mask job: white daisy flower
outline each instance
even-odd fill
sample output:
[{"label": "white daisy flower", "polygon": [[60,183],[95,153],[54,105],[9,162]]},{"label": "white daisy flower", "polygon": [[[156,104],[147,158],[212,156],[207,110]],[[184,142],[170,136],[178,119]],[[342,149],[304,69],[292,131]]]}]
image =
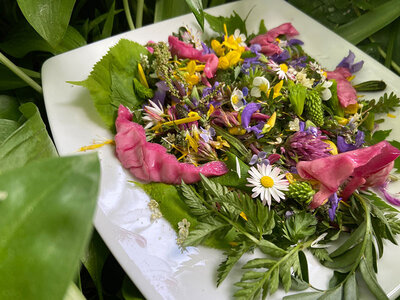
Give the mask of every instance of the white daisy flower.
[{"label": "white daisy flower", "polygon": [[313,86],[315,80],[316,79],[312,78],[311,79],[307,77],[306,70],[303,68],[301,71],[296,74],[296,82],[301,84],[306,87],[311,89]]},{"label": "white daisy flower", "polygon": [[233,107],[235,111],[239,111],[245,105],[244,100],[243,92],[240,90],[236,88],[232,91],[231,98],[230,98],[232,106]]},{"label": "white daisy flower", "polygon": [[280,80],[287,79],[289,74],[290,79],[294,79],[293,71],[289,72],[289,67],[285,64],[284,63],[279,65],[275,62],[272,60],[271,59],[268,63],[268,65],[272,70],[272,71],[276,72],[277,75]]},{"label": "white daisy flower", "polygon": [[254,193],[250,196],[253,198],[260,196],[261,200],[264,205],[266,204],[270,207],[272,200],[272,198],[279,203],[281,199],[285,199],[285,195],[282,191],[288,190],[289,186],[289,182],[284,178],[286,174],[280,174],[281,170],[277,167],[273,168],[271,165],[259,164],[258,163],[257,168],[251,167],[248,173],[252,176],[246,180],[250,183],[246,186],[253,187],[252,192]]},{"label": "white daisy flower", "polygon": [[149,102],[151,104],[144,107],[145,115],[142,119],[148,122],[144,128],[145,129],[151,128],[151,127],[155,125],[159,122],[164,120],[163,117],[164,113],[162,105],[159,103],[161,105],[158,105],[152,101],[150,99]]},{"label": "white daisy flower", "polygon": [[245,47],[247,46],[245,42],[246,40],[246,36],[243,34],[241,34],[239,29],[236,29],[234,32],[234,37],[239,46]]},{"label": "white daisy flower", "polygon": [[268,80],[264,77],[255,77],[253,81],[253,87],[250,92],[251,96],[256,97],[256,98],[261,97],[261,92],[263,92],[266,94],[270,87],[270,84]]}]

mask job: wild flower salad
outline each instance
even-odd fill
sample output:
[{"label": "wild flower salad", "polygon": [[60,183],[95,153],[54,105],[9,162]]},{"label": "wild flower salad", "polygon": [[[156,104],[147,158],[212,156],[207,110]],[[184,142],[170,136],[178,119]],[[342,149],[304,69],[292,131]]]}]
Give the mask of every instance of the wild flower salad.
[{"label": "wild flower salad", "polygon": [[[400,232],[397,210],[380,198],[371,188],[383,195],[390,204],[400,204],[385,188],[394,177],[390,173],[400,152],[397,141],[385,141],[390,132],[379,130],[379,124],[400,105],[400,99],[392,93],[370,101],[357,93],[385,89],[382,81],[370,81],[354,86],[352,80],[363,65],[350,50],[334,70],[328,71],[303,50],[296,28],[289,22],[268,30],[261,21],[258,34],[248,34],[243,20],[235,13],[229,18],[206,15],[210,26],[218,34],[207,40],[202,40],[186,27],[168,37],[168,43],[149,41],[145,46],[123,39],[97,63],[88,79],[79,83],[89,89],[99,112],[110,129],[115,131],[116,154],[123,166],[129,170],[151,196],[151,208],[155,217],[164,216],[178,232],[177,242],[183,248],[201,244],[225,250],[226,258],[217,269],[217,286],[221,283],[244,254],[258,249],[264,256],[249,260],[243,267],[242,279],[232,289],[232,294],[241,299],[266,298],[281,286],[285,291],[314,288],[309,282],[307,260],[304,251],[308,250],[326,267],[335,271],[327,289],[286,297],[293,300],[305,296],[309,299],[322,299],[326,297],[357,299],[359,281],[364,280],[371,292],[379,299],[387,298],[376,278],[377,262],[384,252],[384,239],[396,244],[395,236]],[[341,243],[331,244],[340,237],[344,238]]]}]

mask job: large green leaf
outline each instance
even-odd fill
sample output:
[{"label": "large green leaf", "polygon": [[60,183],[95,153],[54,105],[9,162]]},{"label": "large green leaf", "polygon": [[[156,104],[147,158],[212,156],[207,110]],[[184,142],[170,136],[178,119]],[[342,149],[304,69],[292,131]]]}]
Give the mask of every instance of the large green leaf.
[{"label": "large green leaf", "polygon": [[7,119],[15,121],[17,121],[20,119],[21,113],[18,109],[20,105],[17,99],[9,96],[7,95],[0,95],[0,118],[3,119]]},{"label": "large green leaf", "polygon": [[78,270],[79,260],[92,230],[92,219],[96,204],[100,172],[100,166],[96,154],[90,154],[71,157],[51,158],[33,162],[23,167],[11,170],[0,175],[0,190],[3,196],[0,205],[0,275],[0,299],[62,299],[70,283]]},{"label": "large green leaf", "polygon": [[378,31],[395,20],[400,16],[400,0],[391,0],[379,6],[355,19],[339,27],[336,31],[337,33],[352,43],[356,44],[360,42],[374,33]]},{"label": "large green leaf", "polygon": [[45,126],[41,118],[37,107],[32,103],[27,103],[19,107],[27,121],[10,135],[0,146],[0,174],[17,167],[22,166],[36,159],[54,156],[56,155],[56,150],[48,134]]},{"label": "large green leaf", "polygon": [[27,86],[28,84],[21,79],[6,67],[0,63],[0,91],[17,89],[18,88]]},{"label": "large green leaf", "polygon": [[183,0],[156,0],[156,4],[154,14],[154,22],[158,22],[167,19],[185,14],[190,12],[190,10],[188,6],[183,4]]},{"label": "large green leaf", "polygon": [[0,145],[19,127],[18,122],[12,120],[6,119],[0,119]]},{"label": "large green leaf", "polygon": [[46,0],[17,0],[19,6],[23,14],[31,25],[48,43],[54,47],[62,40],[67,29],[72,12],[76,0],[54,0],[50,1]]},{"label": "large green leaf", "polygon": [[53,47],[30,27],[28,26],[21,26],[23,27],[16,28],[8,35],[6,40],[0,44],[0,49],[8,54],[18,58],[23,57],[30,52],[37,51],[49,52],[53,54],[58,54],[77,48],[86,44],[85,40],[79,32],[74,27],[70,26],[68,27],[64,36],[60,43]]},{"label": "large green leaf", "polygon": [[202,30],[204,30],[204,17],[203,4],[201,0],[186,0],[186,2],[190,8]]},{"label": "large green leaf", "polygon": [[133,79],[138,75],[137,66],[140,59],[140,54],[149,54],[146,48],[135,42],[124,39],[121,39],[118,44],[112,47],[109,51],[94,67],[90,75],[86,80],[79,82],[71,82],[71,83],[83,86],[89,90],[97,110],[105,123],[109,128],[113,129],[119,105],[122,104],[131,109],[138,108],[144,99],[140,99],[136,94],[133,88]]}]

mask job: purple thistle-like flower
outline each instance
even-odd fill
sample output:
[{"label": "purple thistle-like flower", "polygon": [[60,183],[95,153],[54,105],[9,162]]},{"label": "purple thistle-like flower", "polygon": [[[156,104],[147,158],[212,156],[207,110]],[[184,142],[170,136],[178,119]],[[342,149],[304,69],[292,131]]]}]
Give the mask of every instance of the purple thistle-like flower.
[{"label": "purple thistle-like flower", "polygon": [[341,198],[338,197],[336,191],[334,194],[329,197],[329,199],[330,207],[328,211],[329,217],[331,221],[334,221],[336,215],[336,211],[338,206],[339,201],[340,203]]},{"label": "purple thistle-like flower", "polygon": [[354,73],[360,70],[362,67],[364,63],[364,61],[362,60],[356,63],[354,63],[355,58],[355,54],[351,51],[349,49],[349,53],[348,56],[344,57],[341,62],[336,66],[339,67],[343,67],[349,69],[350,73]]},{"label": "purple thistle-like flower", "polygon": [[312,133],[305,131],[298,131],[288,138],[285,148],[285,154],[294,165],[296,160],[303,161],[309,161],[325,157],[330,156],[330,146],[322,140],[328,139],[326,137],[321,135],[319,130],[317,136]]},{"label": "purple thistle-like flower", "polygon": [[363,131],[359,130],[358,131],[355,138],[355,142],[354,144],[350,143],[347,143],[344,137],[340,136],[337,137],[337,147],[339,151],[339,152],[343,153],[342,152],[352,151],[360,148],[365,142],[365,135]]}]

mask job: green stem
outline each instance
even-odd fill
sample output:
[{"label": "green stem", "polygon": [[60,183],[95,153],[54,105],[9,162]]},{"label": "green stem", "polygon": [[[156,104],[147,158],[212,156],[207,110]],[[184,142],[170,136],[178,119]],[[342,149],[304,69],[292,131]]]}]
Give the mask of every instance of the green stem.
[{"label": "green stem", "polygon": [[37,91],[37,92],[42,93],[42,87],[31,78],[25,73],[17,66],[13,63],[5,56],[0,52],[0,62],[2,63],[14,73],[30,86]]},{"label": "green stem", "polygon": [[144,4],[144,0],[137,0],[136,17],[136,28],[142,27],[143,13]]},{"label": "green stem", "polygon": [[123,0],[123,5],[126,17],[130,30],[134,30],[135,28],[130,11],[128,0]]}]

